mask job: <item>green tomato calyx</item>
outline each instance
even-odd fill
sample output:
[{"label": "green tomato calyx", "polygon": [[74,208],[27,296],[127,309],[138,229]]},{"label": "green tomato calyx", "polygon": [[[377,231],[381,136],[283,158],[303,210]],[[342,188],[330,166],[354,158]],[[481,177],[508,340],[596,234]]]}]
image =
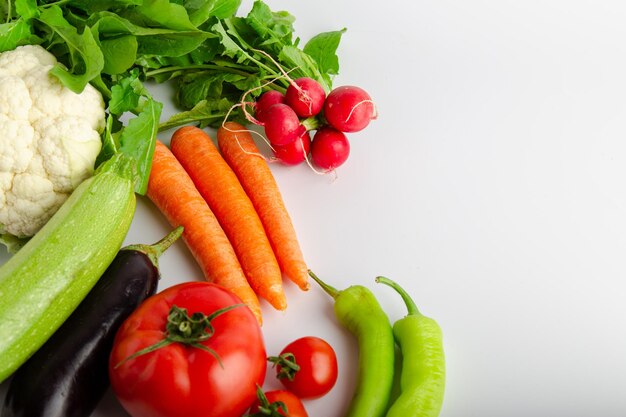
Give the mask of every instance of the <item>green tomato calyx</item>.
[{"label": "green tomato calyx", "polygon": [[293,381],[296,373],[300,370],[300,366],[297,364],[296,359],[294,353],[286,352],[278,356],[272,356],[268,357],[268,361],[272,363],[272,367],[279,366],[280,368],[276,376],[279,379],[288,379],[289,381]]},{"label": "green tomato calyx", "polygon": [[215,330],[212,324],[212,320],[221,315],[235,308],[243,306],[245,304],[234,304],[215,311],[208,316],[201,312],[195,312],[190,316],[185,308],[181,308],[175,305],[172,306],[168,315],[164,338],[160,341],[136,352],[115,365],[116,368],[127,361],[152,352],[169,345],[173,343],[179,343],[203,350],[213,355],[223,368],[221,360],[215,351],[202,343],[208,340],[215,334]]}]

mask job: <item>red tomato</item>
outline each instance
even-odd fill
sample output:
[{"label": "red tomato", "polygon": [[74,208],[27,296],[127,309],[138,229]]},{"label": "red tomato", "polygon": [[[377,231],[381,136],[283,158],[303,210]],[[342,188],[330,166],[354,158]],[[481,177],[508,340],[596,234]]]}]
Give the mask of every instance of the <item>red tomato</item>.
[{"label": "red tomato", "polygon": [[[253,415],[260,412],[260,408],[262,405],[265,410],[272,410],[278,413],[278,415],[289,417],[308,417],[308,414],[305,409],[303,404],[299,398],[291,392],[284,390],[275,390],[264,393],[266,399],[257,399],[250,410],[250,414]],[[287,412],[285,413],[284,409],[277,404],[278,402],[282,402],[286,408]],[[276,414],[268,414],[266,412],[260,414],[272,416]]]},{"label": "red tomato", "polygon": [[109,373],[113,390],[123,407],[134,417],[240,417],[256,398],[256,387],[264,382],[266,367],[266,353],[260,328],[251,310],[241,304],[210,319],[210,326],[202,324],[199,328],[207,330],[214,329],[214,333],[204,341],[198,342],[203,348],[175,342],[129,359],[140,350],[165,340],[168,316],[176,307],[186,309],[189,316],[199,313],[209,316],[219,310],[242,303],[237,297],[223,287],[205,282],[188,282],[171,287],[148,299],[126,320],[117,333],[109,363]]},{"label": "red tomato", "polygon": [[281,352],[281,356],[288,354],[293,354],[292,358],[300,368],[293,375],[293,379],[288,378],[283,371],[286,371],[279,360],[276,368],[279,379],[286,388],[301,398],[317,398],[329,392],[336,382],[338,372],[337,359],[334,350],[327,342],[320,338],[311,336],[307,336],[296,340],[287,345]]}]

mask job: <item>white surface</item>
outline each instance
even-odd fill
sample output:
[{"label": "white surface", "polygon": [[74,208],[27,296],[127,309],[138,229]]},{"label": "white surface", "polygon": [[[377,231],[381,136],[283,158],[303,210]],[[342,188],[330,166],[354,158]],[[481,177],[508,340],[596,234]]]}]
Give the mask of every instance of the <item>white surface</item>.
[{"label": "white surface", "polygon": [[[616,417],[626,416],[626,359],[626,302],[626,190],[626,3],[621,1],[543,0],[437,0],[367,2],[324,0],[305,2],[267,0],[273,10],[286,9],[296,16],[296,31],[304,41],[317,32],[348,27],[340,48],[341,73],[334,85],[356,84],[371,92],[381,116],[363,132],[352,135],[352,155],[335,180],[314,174],[305,167],[290,168],[272,166],[296,227],[310,267],[330,283],[340,288],[357,283],[373,288],[393,321],[405,314],[398,298],[388,287],[374,287],[373,277],[384,273],[409,289],[423,312],[437,319],[444,330],[449,382],[441,417],[593,416]],[[328,339],[339,355],[340,375],[336,388],[326,397],[305,403],[311,416],[338,417],[346,410],[353,384],[357,351],[354,340],[333,320],[331,302],[317,287],[305,294],[287,282],[289,309],[279,314],[264,305],[265,323],[263,328],[269,354],[301,335],[316,335]],[[201,279],[201,274],[181,241],[162,258],[163,287],[179,281]],[[142,199],[127,242],[152,242],[170,230],[158,212]],[[109,392],[94,416],[126,416]]]}]

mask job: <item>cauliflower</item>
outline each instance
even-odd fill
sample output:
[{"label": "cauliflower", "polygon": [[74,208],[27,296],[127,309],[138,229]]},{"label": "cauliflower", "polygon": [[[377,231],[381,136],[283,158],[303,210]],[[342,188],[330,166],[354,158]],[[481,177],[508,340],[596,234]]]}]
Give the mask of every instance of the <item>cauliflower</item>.
[{"label": "cauliflower", "polygon": [[82,93],[77,94],[62,85],[59,80],[49,74],[49,70],[57,63],[55,57],[40,46],[26,45],[0,54],[0,237],[10,235],[20,238],[33,236],[58,209],[77,185],[93,174],[95,160],[101,149],[101,134],[105,125],[104,101],[100,93],[89,84]]}]

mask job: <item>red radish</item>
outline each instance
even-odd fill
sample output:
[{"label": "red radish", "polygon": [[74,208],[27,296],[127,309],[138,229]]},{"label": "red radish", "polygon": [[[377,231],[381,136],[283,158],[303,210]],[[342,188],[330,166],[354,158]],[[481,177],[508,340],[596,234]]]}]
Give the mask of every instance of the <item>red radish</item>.
[{"label": "red radish", "polygon": [[266,112],[268,108],[274,104],[281,103],[285,103],[285,96],[281,92],[274,90],[270,90],[260,95],[255,104],[255,118],[261,122],[265,122],[265,117],[264,113]]},{"label": "red radish", "polygon": [[265,133],[270,143],[274,146],[283,146],[293,141],[300,136],[306,129],[300,122],[299,118],[292,108],[285,104],[281,103],[277,103],[270,106],[264,113],[264,123]]},{"label": "red radish", "polygon": [[295,79],[287,89],[285,95],[285,103],[292,107],[298,116],[305,118],[317,115],[323,109],[326,94],[322,86],[316,80],[306,77]]},{"label": "red radish", "polygon": [[346,135],[332,127],[327,126],[319,129],[314,136],[311,146],[311,156],[315,165],[328,171],[335,169],[344,163],[348,158],[350,151],[350,145]]},{"label": "red radish", "polygon": [[371,120],[376,118],[376,109],[372,100],[368,93],[364,90],[355,86],[342,86],[332,90],[326,99],[324,105],[324,116],[330,125],[343,132],[356,132],[365,128]]},{"label": "red radish", "polygon": [[311,144],[311,140],[309,132],[305,131],[299,138],[283,146],[274,146],[274,154],[284,165],[297,165],[304,161],[310,150]]}]

